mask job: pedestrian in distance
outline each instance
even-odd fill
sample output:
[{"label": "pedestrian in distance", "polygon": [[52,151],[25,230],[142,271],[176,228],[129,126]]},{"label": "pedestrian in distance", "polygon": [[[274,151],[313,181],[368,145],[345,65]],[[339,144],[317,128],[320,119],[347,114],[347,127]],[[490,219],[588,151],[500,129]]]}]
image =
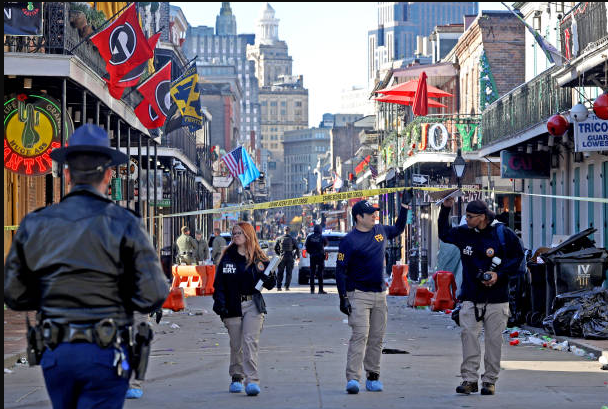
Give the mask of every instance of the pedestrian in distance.
[{"label": "pedestrian in distance", "polygon": [[297,242],[290,234],[291,230],[289,226],[284,226],[284,234],[277,239],[275,246],[275,253],[281,257],[278,265],[277,280],[277,291],[281,291],[284,271],[285,273],[285,290],[289,292],[292,277],[292,273],[294,265],[294,257],[299,259],[300,255],[299,247]]},{"label": "pedestrian in distance", "polygon": [[[128,161],[128,156],[113,148],[105,131],[98,126],[87,124],[79,128],[70,136],[69,145],[52,151],[49,155],[62,166],[66,161],[65,178],[72,189],[59,203],[37,210],[25,216],[18,228],[5,262],[4,301],[11,309],[22,311],[36,310],[37,323],[31,327],[28,318],[28,359],[31,365],[41,364],[47,390],[54,409],[86,408],[123,408],[130,375],[134,370],[138,379],[142,379],[147,364],[151,331],[147,323],[133,327],[133,311],[149,313],[161,307],[170,291],[149,235],[141,219],[129,210],[118,206],[106,196],[113,167]],[[138,334],[132,346],[130,334]]]},{"label": "pedestrian in distance", "polygon": [[213,311],[220,316],[227,330],[230,340],[230,357],[229,374],[232,380],[228,390],[232,393],[238,393],[243,391],[243,381],[247,395],[254,396],[260,393],[258,369],[258,355],[259,339],[264,320],[264,316],[267,312],[263,296],[256,287],[260,279],[264,288],[271,290],[276,285],[276,277],[273,273],[267,276],[264,272],[269,263],[268,257],[260,247],[253,226],[246,222],[238,222],[232,229],[232,239],[230,244],[225,250],[220,261],[214,283],[213,306]]},{"label": "pedestrian in distance", "polygon": [[456,389],[456,393],[469,394],[478,391],[478,372],[480,365],[481,353],[479,336],[483,325],[485,350],[484,363],[485,371],[481,378],[482,382],[481,395],[494,395],[496,383],[500,369],[501,349],[503,341],[502,334],[509,316],[508,291],[509,275],[517,273],[523,253],[519,239],[514,232],[494,219],[494,213],[489,210],[485,202],[477,200],[468,203],[466,210],[466,225],[449,227],[449,214],[454,203],[454,198],[448,198],[442,204],[438,220],[439,237],[442,241],[456,245],[460,251],[462,266],[462,284],[459,298],[463,301],[459,314],[459,324],[462,329],[461,336],[463,359],[461,366],[461,375],[463,382]]},{"label": "pedestrian in distance", "polygon": [[197,244],[190,234],[190,230],[188,226],[183,226],[181,229],[181,235],[177,238],[176,243],[177,248],[178,246],[178,263],[190,265],[195,264],[195,252],[197,248]]},{"label": "pedestrian in distance", "polygon": [[402,202],[398,217],[394,226],[376,224],[376,208],[364,200],[356,203],[352,209],[352,216],[355,226],[340,242],[336,269],[336,280],[340,301],[340,311],[348,316],[348,323],[352,330],[347,353],[346,378],[347,382],[346,391],[351,394],[359,393],[362,366],[367,374],[366,387],[368,391],[378,392],[383,390],[383,385],[379,379],[383,337],[385,333],[387,318],[386,282],[384,278],[385,262],[384,257],[387,241],[396,237],[404,231],[407,219],[407,210],[412,197],[408,188],[402,194]]},{"label": "pedestrian in distance", "polygon": [[322,232],[322,227],[319,225],[314,225],[312,234],[307,237],[305,243],[305,248],[310,258],[310,291],[313,295],[315,291],[315,274],[318,278],[319,294],[327,294],[323,289],[323,275],[325,256],[325,248],[328,244],[327,238],[323,237]]},{"label": "pedestrian in distance", "polygon": [[198,265],[202,265],[209,257],[209,248],[207,242],[203,237],[203,234],[201,230],[197,229],[195,232],[195,239],[196,245],[194,253],[195,260]]},{"label": "pedestrian in distance", "polygon": [[221,230],[218,228],[214,228],[214,236],[212,244],[212,249],[211,256],[214,266],[218,266],[223,250],[226,248],[227,244],[225,240],[221,235]]}]

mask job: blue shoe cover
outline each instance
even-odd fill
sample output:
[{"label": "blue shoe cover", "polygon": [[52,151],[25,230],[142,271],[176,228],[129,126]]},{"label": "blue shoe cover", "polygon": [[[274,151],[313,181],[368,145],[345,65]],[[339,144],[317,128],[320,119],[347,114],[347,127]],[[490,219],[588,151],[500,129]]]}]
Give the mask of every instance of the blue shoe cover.
[{"label": "blue shoe cover", "polygon": [[367,380],[366,383],[366,388],[368,391],[375,392],[379,392],[383,390],[383,386],[381,382],[378,380]]},{"label": "blue shoe cover", "polygon": [[143,392],[141,389],[133,388],[129,388],[127,391],[126,395],[126,399],[138,399],[142,397],[143,396]]},{"label": "blue shoe cover", "polygon": [[350,394],[357,394],[359,391],[359,383],[358,381],[353,379],[354,380],[349,380],[346,386],[346,391]]},{"label": "blue shoe cover", "polygon": [[259,394],[260,393],[260,389],[258,385],[255,383],[251,383],[247,385],[245,390],[248,396],[255,396]]},{"label": "blue shoe cover", "polygon": [[240,382],[233,382],[230,384],[229,391],[231,393],[239,393],[243,391],[243,384]]}]

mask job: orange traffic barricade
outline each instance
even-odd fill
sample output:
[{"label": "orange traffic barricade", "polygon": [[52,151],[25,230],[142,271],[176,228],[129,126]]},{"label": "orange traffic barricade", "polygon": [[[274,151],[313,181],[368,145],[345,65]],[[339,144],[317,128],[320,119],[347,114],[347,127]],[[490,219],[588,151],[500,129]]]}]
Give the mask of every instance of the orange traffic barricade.
[{"label": "orange traffic barricade", "polygon": [[408,265],[392,265],[392,281],[389,290],[388,294],[396,296],[408,296],[410,289],[409,284],[407,279],[408,269]]},{"label": "orange traffic barricade", "polygon": [[204,290],[204,295],[211,295],[214,293],[214,289],[213,284],[214,286],[215,270],[215,265],[211,264],[212,265],[206,265],[206,277],[207,275],[206,284]]},{"label": "orange traffic barricade", "polygon": [[452,272],[444,271],[438,271],[432,275],[435,285],[436,292],[431,301],[431,310],[438,311],[448,309],[453,309],[455,305],[456,295],[456,283],[455,278]]},{"label": "orange traffic barricade", "polygon": [[172,287],[169,294],[162,306],[163,309],[170,309],[176,312],[185,309],[185,305],[184,294],[183,288],[177,287]]},{"label": "orange traffic barricade", "polygon": [[205,295],[205,288],[207,281],[207,266],[183,265],[174,265],[172,271],[174,279],[173,278],[172,288],[178,287],[183,288],[185,297]]},{"label": "orange traffic barricade", "polygon": [[429,290],[428,288],[424,287],[418,287],[416,290],[415,296],[414,307],[423,306],[427,306],[431,305],[431,300],[433,297],[434,293]]}]

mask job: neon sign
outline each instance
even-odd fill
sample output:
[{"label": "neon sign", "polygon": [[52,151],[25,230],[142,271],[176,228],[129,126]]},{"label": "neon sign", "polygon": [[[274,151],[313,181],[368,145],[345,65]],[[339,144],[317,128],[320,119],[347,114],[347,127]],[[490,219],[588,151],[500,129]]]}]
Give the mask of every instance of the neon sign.
[{"label": "neon sign", "polygon": [[[12,172],[28,176],[37,176],[50,173],[52,169],[52,161],[48,153],[61,146],[60,140],[61,130],[61,111],[59,102],[45,94],[39,95],[22,92],[4,103],[4,167]],[[67,113],[66,128],[68,137],[73,133],[74,127],[71,119]]]}]

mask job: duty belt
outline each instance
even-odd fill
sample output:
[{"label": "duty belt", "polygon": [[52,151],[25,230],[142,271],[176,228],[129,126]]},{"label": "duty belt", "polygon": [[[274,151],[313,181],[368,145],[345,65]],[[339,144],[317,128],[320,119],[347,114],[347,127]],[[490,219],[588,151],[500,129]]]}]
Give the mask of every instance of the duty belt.
[{"label": "duty belt", "polygon": [[249,301],[253,300],[253,295],[241,295],[241,302]]},{"label": "duty belt", "polygon": [[57,323],[47,319],[42,322],[42,337],[44,342],[49,348],[54,349],[59,343],[66,342],[82,342],[95,343],[100,347],[105,348],[111,345],[119,338],[132,343],[132,327],[128,326],[119,328],[112,318],[106,318],[96,323],[78,324],[74,323],[66,324]]}]

